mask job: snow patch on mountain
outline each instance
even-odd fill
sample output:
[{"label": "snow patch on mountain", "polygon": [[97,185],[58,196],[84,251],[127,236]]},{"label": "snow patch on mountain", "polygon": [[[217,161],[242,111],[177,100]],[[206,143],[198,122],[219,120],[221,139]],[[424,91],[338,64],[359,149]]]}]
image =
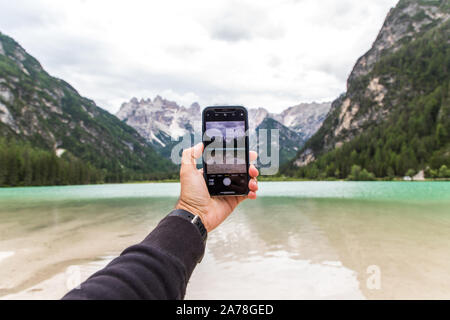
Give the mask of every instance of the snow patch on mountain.
[{"label": "snow patch on mountain", "polygon": [[[123,103],[119,111],[116,116],[123,121],[134,128],[153,145],[158,149],[164,149],[163,154],[170,154],[166,149],[173,146],[173,142],[186,135],[193,135],[195,131],[199,131],[201,127],[201,108],[198,103],[194,103],[188,108],[179,105],[175,102],[167,100],[159,96],[152,99],[142,99],[132,98],[129,102]],[[331,103],[303,103],[289,108],[280,113],[271,113],[267,110],[263,108],[249,109],[249,125],[251,133],[254,133],[263,122],[267,119],[272,119],[297,134],[293,135],[287,133],[283,136],[291,137],[295,137],[295,141],[286,142],[280,142],[280,144],[299,144],[298,148],[318,130],[331,107]],[[275,122],[271,122],[274,126],[279,127]]]}]

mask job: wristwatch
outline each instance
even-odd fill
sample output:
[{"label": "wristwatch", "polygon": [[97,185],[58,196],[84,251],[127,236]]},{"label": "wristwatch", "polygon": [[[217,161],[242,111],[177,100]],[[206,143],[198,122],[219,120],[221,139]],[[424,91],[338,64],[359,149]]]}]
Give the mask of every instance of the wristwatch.
[{"label": "wristwatch", "polygon": [[169,214],[169,216],[177,216],[186,220],[193,224],[198,230],[199,231],[204,244],[206,243],[207,237],[207,231],[204,225],[201,220],[200,216],[192,214],[190,212],[180,209],[176,209]]}]

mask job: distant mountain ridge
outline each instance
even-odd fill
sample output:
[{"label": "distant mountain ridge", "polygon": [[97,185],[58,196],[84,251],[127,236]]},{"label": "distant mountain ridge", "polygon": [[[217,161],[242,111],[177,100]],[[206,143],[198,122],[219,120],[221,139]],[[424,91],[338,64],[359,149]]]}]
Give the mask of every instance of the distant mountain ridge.
[{"label": "distant mountain ridge", "polygon": [[[187,134],[191,135],[201,130],[201,108],[198,103],[194,103],[189,107],[180,106],[175,102],[157,96],[153,99],[142,99],[132,98],[129,102],[123,103],[116,116],[134,128],[162,154],[168,157],[175,142],[171,138],[177,139]],[[251,132],[255,133],[260,129],[280,129],[281,146],[284,150],[282,158],[283,163],[293,157],[301,147],[317,130],[331,107],[331,103],[312,103],[310,104],[302,104],[289,108],[278,114],[272,113],[263,108],[249,109],[249,123]],[[271,118],[270,122],[264,121]]]},{"label": "distant mountain ridge", "polygon": [[271,118],[301,135],[306,142],[320,127],[331,107],[331,103],[314,103],[303,103],[286,109],[280,113],[269,113],[265,108],[251,109],[249,111],[250,122],[255,128],[266,118]]},{"label": "distant mountain ridge", "polygon": [[64,81],[50,76],[35,58],[30,55],[13,39],[0,33],[0,137],[17,140],[36,148],[53,152],[59,157],[74,157],[100,170],[106,181],[118,181],[130,179],[146,179],[163,177],[174,171],[175,166],[158,154],[135,130],[95,104],[92,100],[82,97],[74,88]]}]

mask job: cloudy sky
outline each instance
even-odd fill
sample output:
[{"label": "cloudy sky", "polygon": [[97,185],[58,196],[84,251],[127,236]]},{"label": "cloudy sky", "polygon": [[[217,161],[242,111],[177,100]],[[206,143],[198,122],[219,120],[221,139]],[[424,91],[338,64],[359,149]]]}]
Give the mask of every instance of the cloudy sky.
[{"label": "cloudy sky", "polygon": [[242,104],[248,107],[264,107],[274,112],[302,102],[330,101],[345,91],[346,79],[358,57],[370,48],[390,8],[396,5],[397,0],[238,0],[190,1],[182,0],[147,1],[129,0],[124,1],[101,0],[0,0],[0,31],[13,37],[53,75],[68,81],[83,95],[95,100],[98,105],[113,113],[117,111],[122,103],[132,97],[145,98],[159,95],[187,106],[196,100],[203,106],[216,103]]}]

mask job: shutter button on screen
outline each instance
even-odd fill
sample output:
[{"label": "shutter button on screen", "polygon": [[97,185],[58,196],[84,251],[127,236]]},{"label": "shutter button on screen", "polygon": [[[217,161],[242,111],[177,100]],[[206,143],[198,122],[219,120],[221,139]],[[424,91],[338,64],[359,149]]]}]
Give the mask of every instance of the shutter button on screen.
[{"label": "shutter button on screen", "polygon": [[226,186],[230,186],[231,184],[231,179],[227,177],[228,178],[224,178],[223,180],[223,184]]}]

